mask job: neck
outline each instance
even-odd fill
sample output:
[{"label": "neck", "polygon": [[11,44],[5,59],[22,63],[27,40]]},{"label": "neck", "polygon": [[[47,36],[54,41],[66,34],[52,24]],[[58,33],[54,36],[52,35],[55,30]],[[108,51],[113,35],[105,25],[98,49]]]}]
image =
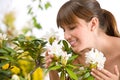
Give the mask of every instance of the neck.
[{"label": "neck", "polygon": [[[119,43],[120,39],[120,38],[110,36],[103,34],[105,35],[103,35],[99,37],[98,38],[96,43],[97,45],[96,44],[97,49],[101,51],[106,55],[110,55],[116,52],[117,51],[118,53],[118,49],[120,52],[120,41]],[[108,53],[110,54],[107,54]]]}]

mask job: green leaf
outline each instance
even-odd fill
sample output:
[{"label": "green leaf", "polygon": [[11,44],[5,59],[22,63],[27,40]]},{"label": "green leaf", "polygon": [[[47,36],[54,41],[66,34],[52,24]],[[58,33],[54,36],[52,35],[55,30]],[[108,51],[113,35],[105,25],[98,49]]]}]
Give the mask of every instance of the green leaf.
[{"label": "green leaf", "polygon": [[6,50],[2,49],[0,49],[0,55],[1,53],[4,54],[8,54],[8,52]]},{"label": "green leaf", "polygon": [[33,14],[32,8],[31,6],[28,10],[28,14]]},{"label": "green leaf", "polygon": [[34,26],[38,29],[42,28],[42,27],[37,21],[36,17],[35,16],[32,18]]},{"label": "green leaf", "polygon": [[75,74],[72,69],[66,68],[65,69],[69,75],[71,79],[78,80],[78,78]]},{"label": "green leaf", "polygon": [[49,69],[50,70],[57,70],[61,68],[61,66],[54,66]]},{"label": "green leaf", "polygon": [[2,40],[2,47],[5,47],[7,43],[7,41],[6,40]]},{"label": "green leaf", "polygon": [[69,51],[69,49],[70,49],[68,44],[67,41],[63,40],[62,43],[63,41],[64,49],[65,51]]},{"label": "green leaf", "polygon": [[50,67],[49,67],[45,73],[45,74],[52,70],[57,70],[61,68],[63,66],[57,65],[59,66],[54,65],[54,63],[52,63]]},{"label": "green leaf", "polygon": [[4,49],[9,52],[12,54],[10,55],[13,55],[17,53],[14,51],[15,50],[9,47],[5,47]]},{"label": "green leaf", "polygon": [[10,59],[6,56],[0,56],[0,59],[8,60]]},{"label": "green leaf", "polygon": [[23,78],[23,76],[19,76],[20,80],[25,80],[27,79]]},{"label": "green leaf", "polygon": [[69,64],[68,64],[65,66],[72,69],[76,68],[76,66]]},{"label": "green leaf", "polygon": [[45,5],[45,9],[48,9],[50,6],[51,8],[51,6],[50,2],[46,2]]},{"label": "green leaf", "polygon": [[0,80],[9,80],[11,75],[13,74],[9,71],[11,70],[4,70],[0,69]]},{"label": "green leaf", "polygon": [[88,73],[85,73],[83,77],[86,78],[88,78],[90,76],[90,72],[86,72]]},{"label": "green leaf", "polygon": [[31,29],[27,27],[23,27],[25,28],[22,28],[22,32],[25,34],[29,31],[31,31]]},{"label": "green leaf", "polygon": [[43,8],[39,3],[38,8],[41,8],[39,9],[43,10]]},{"label": "green leaf", "polygon": [[89,77],[84,80],[95,80],[95,79],[91,74]]},{"label": "green leaf", "polygon": [[68,63],[70,63],[75,59],[79,56],[78,55],[74,55],[72,56],[68,59]]}]

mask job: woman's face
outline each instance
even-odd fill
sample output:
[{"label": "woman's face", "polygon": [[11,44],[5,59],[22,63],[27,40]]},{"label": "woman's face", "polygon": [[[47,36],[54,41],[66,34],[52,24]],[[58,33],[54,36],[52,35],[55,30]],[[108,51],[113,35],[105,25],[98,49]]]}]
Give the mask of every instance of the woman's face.
[{"label": "woman's face", "polygon": [[89,22],[88,24],[85,20],[78,18],[77,19],[77,23],[71,25],[63,26],[64,34],[65,39],[69,42],[73,50],[74,51],[78,53],[83,50],[87,48],[90,48],[92,46],[93,42],[93,36],[91,28],[91,23]]}]

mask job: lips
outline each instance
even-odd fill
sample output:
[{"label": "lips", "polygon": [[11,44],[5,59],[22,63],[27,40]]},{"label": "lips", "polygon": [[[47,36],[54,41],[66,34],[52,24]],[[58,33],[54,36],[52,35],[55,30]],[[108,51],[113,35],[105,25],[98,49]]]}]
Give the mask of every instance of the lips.
[{"label": "lips", "polygon": [[73,41],[69,41],[70,44],[73,48],[75,46],[76,40],[71,40]]}]

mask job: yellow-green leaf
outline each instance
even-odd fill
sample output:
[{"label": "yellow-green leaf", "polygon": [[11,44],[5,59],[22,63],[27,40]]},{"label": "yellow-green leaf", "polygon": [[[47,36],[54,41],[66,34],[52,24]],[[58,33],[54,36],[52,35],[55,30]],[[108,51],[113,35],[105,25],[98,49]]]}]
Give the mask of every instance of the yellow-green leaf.
[{"label": "yellow-green leaf", "polygon": [[78,80],[78,78],[72,70],[68,68],[65,68],[65,69],[69,75],[71,79]]}]

